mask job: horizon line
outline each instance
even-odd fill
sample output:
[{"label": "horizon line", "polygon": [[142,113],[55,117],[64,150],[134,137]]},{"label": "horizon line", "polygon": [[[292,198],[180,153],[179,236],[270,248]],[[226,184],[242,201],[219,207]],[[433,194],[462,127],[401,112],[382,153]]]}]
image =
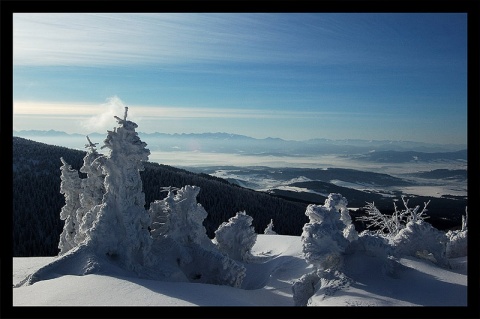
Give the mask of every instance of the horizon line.
[{"label": "horizon line", "polygon": [[[436,145],[465,146],[466,149],[469,144],[463,143],[439,143],[418,141],[404,140],[380,139],[369,139],[353,138],[335,139],[320,137],[316,137],[308,139],[297,140],[280,138],[271,136],[263,138],[258,138],[246,135],[233,133],[223,132],[217,131],[219,132],[207,132],[197,133],[191,132],[171,133],[159,132],[157,131],[150,133],[139,131],[135,131],[139,134],[146,135],[151,135],[160,134],[172,136],[179,135],[208,135],[221,134],[233,136],[245,137],[256,140],[261,140],[274,139],[291,142],[302,142],[315,140],[338,141],[357,141],[380,142],[400,142],[431,145]],[[77,133],[70,133],[63,131],[56,130],[52,129],[48,130],[17,130],[13,129],[11,133],[32,132],[51,132],[60,133],[71,136],[72,135],[87,136],[95,134],[99,135],[103,135],[107,133],[91,132],[87,134]]]}]

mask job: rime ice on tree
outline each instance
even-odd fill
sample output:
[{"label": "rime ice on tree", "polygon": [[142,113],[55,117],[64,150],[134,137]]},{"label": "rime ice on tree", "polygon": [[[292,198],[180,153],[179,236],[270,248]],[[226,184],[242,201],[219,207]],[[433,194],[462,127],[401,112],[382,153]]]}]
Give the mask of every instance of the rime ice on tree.
[{"label": "rime ice on tree", "polygon": [[271,219],[269,224],[267,226],[264,231],[264,234],[273,235],[278,234],[274,231],[273,230],[273,219]]},{"label": "rime ice on tree", "polygon": [[465,211],[465,215],[462,215],[462,225],[460,230],[449,230],[446,234],[448,239],[446,250],[446,254],[448,258],[453,258],[467,256],[468,254],[468,211],[466,206]]},{"label": "rime ice on tree", "polygon": [[251,216],[247,215],[245,211],[242,212],[239,212],[227,222],[222,223],[216,231],[214,241],[218,246],[219,250],[235,260],[242,261],[248,261],[251,256],[251,250],[255,243],[258,235],[255,233],[254,228],[251,224],[253,219]]},{"label": "rime ice on tree", "polygon": [[219,252],[216,247],[208,237],[203,222],[207,215],[207,211],[195,200],[201,188],[188,185],[180,189],[168,188],[169,193],[165,199],[157,200],[150,204],[149,212],[152,217],[151,233],[153,238],[153,243],[149,261],[151,266],[165,272],[165,264],[173,264],[181,269],[182,274],[188,281],[212,284],[227,285],[235,287],[240,287],[247,270],[240,264]]},{"label": "rime ice on tree", "polygon": [[169,191],[167,197],[163,200],[158,200],[151,203],[149,212],[152,217],[151,234],[154,239],[160,239],[160,236],[166,236],[173,239],[178,243],[182,245],[189,245],[193,243],[212,249],[215,247],[206,234],[206,230],[202,223],[208,214],[201,204],[197,203],[196,198],[200,190],[200,187],[188,185],[177,190],[175,195],[174,191]]},{"label": "rime ice on tree", "polygon": [[81,180],[78,174],[78,171],[73,169],[62,157],[61,159],[62,164],[61,171],[61,176],[60,193],[64,194],[65,198],[65,204],[62,208],[60,214],[60,219],[65,221],[63,230],[61,234],[58,248],[60,249],[60,254],[63,254],[70,250],[76,246],[75,237],[79,230],[79,224],[76,216],[77,209],[81,206],[80,202]]},{"label": "rime ice on tree", "polygon": [[324,205],[308,205],[305,213],[309,218],[309,222],[304,225],[301,237],[304,257],[306,261],[314,266],[313,272],[305,275],[300,278],[293,284],[292,288],[295,305],[304,306],[308,304],[311,297],[316,293],[322,293],[322,291],[335,290],[348,285],[349,279],[341,272],[343,265],[343,259],[345,254],[351,243],[357,241],[358,235],[351,222],[347,207],[347,201],[341,194],[331,193],[325,201]]},{"label": "rime ice on tree", "polygon": [[405,227],[400,230],[392,240],[395,252],[398,256],[407,255],[414,256],[430,260],[444,267],[448,267],[449,265],[446,255],[446,248],[448,239],[445,233],[435,228],[430,224],[422,220],[408,222]]},{"label": "rime ice on tree", "polygon": [[[430,260],[444,267],[448,267],[448,262],[445,252],[449,243],[449,239],[444,232],[440,231],[424,220],[429,217],[425,215],[429,202],[424,203],[422,211],[418,204],[415,208],[411,208],[407,205],[409,201],[404,194],[401,198],[405,209],[399,210],[394,202],[394,212],[391,216],[382,214],[375,206],[374,203],[367,203],[367,215],[357,219],[369,222],[366,227],[377,227],[375,233],[387,241],[390,248],[389,253],[397,256],[408,255]],[[362,242],[365,244],[372,244],[372,240],[366,241],[367,236],[373,239],[372,235],[365,232],[362,236]],[[377,251],[379,247],[369,246]],[[379,240],[375,241],[380,244]]]},{"label": "rime ice on tree", "polygon": [[427,210],[428,202],[424,203],[424,208],[419,212],[420,206],[417,205],[414,209],[408,207],[409,200],[403,194],[401,198],[404,205],[405,209],[400,211],[394,200],[394,213],[390,216],[381,213],[372,201],[372,203],[367,202],[366,209],[367,215],[360,217],[356,220],[368,222],[367,228],[373,227],[377,228],[376,233],[386,237],[393,237],[399,233],[405,227],[408,222],[413,222],[422,221],[429,217],[424,215]]},{"label": "rime ice on tree", "polygon": [[104,180],[104,176],[102,172],[102,165],[105,158],[96,151],[96,143],[92,143],[89,137],[87,135],[88,144],[85,145],[87,152],[84,158],[84,163],[80,170],[80,172],[87,174],[86,178],[82,179],[81,184],[82,192],[80,195],[80,201],[81,207],[77,210],[76,217],[77,222],[79,225],[79,231],[75,237],[75,243],[78,245],[84,242],[97,216],[99,208],[97,205],[101,204],[105,191]]},{"label": "rime ice on tree", "polygon": [[347,200],[339,194],[330,194],[326,200],[324,205],[309,205],[305,213],[309,217],[310,222],[304,225],[303,232],[301,236],[303,247],[303,252],[306,260],[314,265],[318,269],[325,269],[339,266],[342,260],[341,256],[345,251],[351,241],[358,239],[355,229],[351,227],[351,220],[348,214],[347,206]]},{"label": "rime ice on tree", "polygon": [[144,170],[143,162],[148,160],[150,152],[146,147],[146,143],[142,142],[135,131],[137,124],[127,119],[128,108],[126,106],[123,120],[115,116],[120,127],[108,132],[102,148],[108,148],[111,152],[106,156],[102,167],[105,178],[105,194],[96,220],[90,233],[92,245],[98,253],[109,256],[114,259],[120,261],[128,269],[133,270],[144,263],[144,259],[150,248],[151,240],[148,229],[150,218],[144,207],[145,203],[145,196],[142,190],[142,183],[139,171]]}]

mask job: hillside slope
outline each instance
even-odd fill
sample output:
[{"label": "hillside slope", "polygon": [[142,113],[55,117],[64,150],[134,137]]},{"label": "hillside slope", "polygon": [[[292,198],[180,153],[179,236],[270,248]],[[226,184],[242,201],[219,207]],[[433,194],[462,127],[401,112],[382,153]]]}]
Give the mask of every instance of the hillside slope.
[{"label": "hillside slope", "polygon": [[[63,221],[59,220],[60,211],[65,202],[64,196],[60,192],[60,156],[75,169],[79,169],[83,163],[84,152],[37,142],[18,137],[13,138],[13,256],[53,256],[58,254],[57,244],[63,228]],[[187,185],[195,185],[201,188],[197,200],[209,213],[204,223],[209,237],[213,238],[214,232],[222,222],[226,221],[240,211],[244,211],[253,218],[253,225],[257,233],[261,233],[273,218],[275,232],[286,235],[299,235],[307,219],[304,213],[307,204],[285,200],[274,196],[233,185],[224,180],[204,174],[197,174],[169,166],[148,162],[141,173],[147,208],[155,199],[162,199],[168,194],[161,189],[166,186],[181,187]],[[80,173],[81,178],[85,174]]]}]

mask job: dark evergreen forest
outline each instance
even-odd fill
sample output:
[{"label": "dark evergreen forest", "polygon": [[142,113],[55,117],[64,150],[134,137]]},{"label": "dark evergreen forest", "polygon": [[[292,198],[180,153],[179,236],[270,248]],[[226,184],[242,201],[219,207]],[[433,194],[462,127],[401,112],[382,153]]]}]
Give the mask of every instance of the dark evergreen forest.
[{"label": "dark evergreen forest", "polygon": [[[60,212],[65,203],[64,195],[60,193],[60,177],[61,157],[75,169],[79,170],[82,165],[85,152],[37,142],[13,136],[13,257],[53,256],[57,255],[59,238],[63,228],[63,222],[60,218]],[[201,188],[197,200],[208,213],[204,225],[210,238],[214,238],[214,232],[222,222],[226,221],[240,211],[244,211],[253,218],[253,225],[257,233],[262,233],[272,218],[277,234],[299,236],[305,223],[309,221],[304,212],[309,203],[291,201],[231,184],[228,181],[205,174],[198,174],[169,166],[147,162],[141,174],[146,201],[146,209],[155,200],[164,198],[167,194],[161,187],[171,186],[180,188],[186,185],[195,185]],[[79,172],[79,176],[84,178],[85,174]]]}]

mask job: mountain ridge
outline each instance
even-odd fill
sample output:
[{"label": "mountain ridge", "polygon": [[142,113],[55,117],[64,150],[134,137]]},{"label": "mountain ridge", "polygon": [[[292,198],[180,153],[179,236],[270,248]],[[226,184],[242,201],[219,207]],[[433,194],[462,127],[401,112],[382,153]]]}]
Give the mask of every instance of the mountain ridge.
[{"label": "mountain ridge", "polygon": [[[258,138],[243,135],[221,132],[191,133],[166,133],[156,132],[150,133],[138,132],[139,136],[143,139],[155,150],[159,149],[166,150],[191,150],[192,144],[197,141],[203,141],[202,150],[207,152],[216,151],[237,153],[242,152],[257,154],[261,152],[277,156],[315,154],[355,154],[372,153],[380,151],[414,151],[428,153],[450,152],[466,150],[467,145],[459,144],[440,144],[410,141],[346,139],[337,139],[315,138],[304,140],[288,140],[276,137]],[[106,135],[94,132],[86,135],[53,130],[14,130],[12,135],[21,137],[60,138],[84,138],[88,135],[89,137],[102,140]],[[163,148],[157,143],[157,139],[163,141]],[[239,145],[230,145],[233,140]]]},{"label": "mountain ridge", "polygon": [[[371,145],[384,144],[409,144],[421,146],[442,146],[459,148],[460,149],[467,148],[467,144],[454,144],[450,143],[444,144],[423,142],[404,140],[383,140],[361,139],[339,139],[319,138],[315,138],[299,140],[293,140],[274,137],[257,138],[245,135],[225,132],[214,132],[192,133],[166,133],[157,131],[149,133],[143,132],[138,132],[139,136],[164,137],[195,137],[228,138],[239,139],[262,140],[274,141],[293,142],[321,143],[348,144],[367,144]],[[80,133],[69,133],[62,131],[52,130],[13,130],[13,134],[24,135],[41,135],[45,136],[49,135],[54,136],[83,136],[104,136],[105,134],[94,132],[85,135]]]}]

